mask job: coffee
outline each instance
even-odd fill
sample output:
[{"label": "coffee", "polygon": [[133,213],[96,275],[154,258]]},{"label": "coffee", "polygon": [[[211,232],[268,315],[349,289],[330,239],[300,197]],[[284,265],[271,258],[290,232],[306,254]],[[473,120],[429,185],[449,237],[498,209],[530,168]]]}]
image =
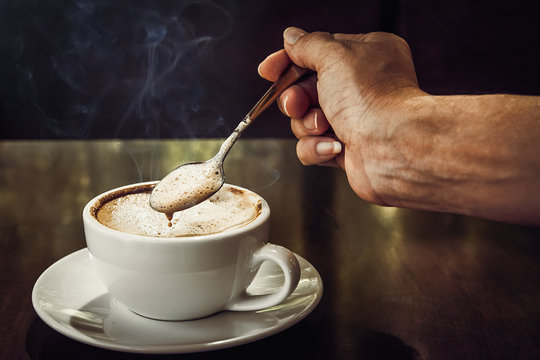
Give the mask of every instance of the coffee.
[{"label": "coffee", "polygon": [[260,201],[254,193],[225,184],[216,194],[205,201],[191,208],[175,213],[169,223],[162,214],[152,209],[149,203],[150,196],[154,183],[146,186],[136,186],[112,193],[102,199],[93,210],[93,215],[102,224],[110,228],[124,232],[141,235],[163,237],[176,237],[212,234],[222,232],[228,229],[239,227],[247,224],[254,220],[259,214],[261,207]]}]

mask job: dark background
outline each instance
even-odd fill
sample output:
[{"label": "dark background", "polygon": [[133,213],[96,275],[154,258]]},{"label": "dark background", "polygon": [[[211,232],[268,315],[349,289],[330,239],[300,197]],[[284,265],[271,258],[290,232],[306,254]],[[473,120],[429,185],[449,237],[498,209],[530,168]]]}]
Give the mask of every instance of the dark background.
[{"label": "dark background", "polygon": [[[60,1],[0,0],[0,139],[92,138],[156,138],[225,137],[270,85],[256,74],[257,65],[270,53],[282,47],[282,30],[291,24],[307,30],[352,33],[378,31],[394,32],[406,39],[411,46],[421,88],[433,94],[475,94],[499,92],[540,95],[540,74],[539,70],[540,18],[538,0],[510,1],[467,0],[437,1],[426,0],[298,1],[270,0],[246,1],[237,0],[111,1],[90,0]],[[291,137],[288,120],[273,107],[256,121],[244,136]]]}]

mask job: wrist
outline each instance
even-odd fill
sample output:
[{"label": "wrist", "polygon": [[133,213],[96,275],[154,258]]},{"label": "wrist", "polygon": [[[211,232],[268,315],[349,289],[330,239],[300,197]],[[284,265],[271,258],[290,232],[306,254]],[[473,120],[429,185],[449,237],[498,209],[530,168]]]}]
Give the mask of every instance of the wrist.
[{"label": "wrist", "polygon": [[445,192],[440,191],[452,177],[450,169],[445,169],[447,152],[443,151],[446,142],[444,138],[449,128],[450,124],[442,120],[437,113],[439,105],[439,99],[422,91],[401,92],[404,96],[396,97],[391,106],[385,106],[390,110],[386,116],[386,139],[385,170],[382,184],[379,188],[378,193],[381,199],[388,205],[418,209],[445,211],[454,211],[453,207],[449,202]]}]

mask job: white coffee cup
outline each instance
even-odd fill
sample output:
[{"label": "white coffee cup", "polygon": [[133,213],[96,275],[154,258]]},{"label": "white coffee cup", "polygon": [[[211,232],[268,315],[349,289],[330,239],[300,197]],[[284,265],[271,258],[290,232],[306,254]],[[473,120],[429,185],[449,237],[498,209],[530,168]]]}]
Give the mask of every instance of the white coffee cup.
[{"label": "white coffee cup", "polygon": [[[267,243],[269,230],[270,210],[266,201],[260,196],[242,188],[236,187],[257,196],[261,207],[258,216],[252,221],[242,226],[213,234],[183,237],[157,237],[132,234],[112,229],[99,222],[95,215],[97,206],[112,195],[129,192],[131,188],[152,187],[154,182],[126,186],[108,191],[92,199],[83,209],[83,221],[86,241],[93,265],[99,277],[113,297],[134,312],[146,317],[164,320],[189,320],[208,316],[224,310],[243,311],[254,311],[277,305],[285,300],[297,287],[300,276],[300,269],[295,255],[286,248]],[[253,296],[245,292],[263,261],[274,261],[283,270],[284,284],[278,291],[269,294]]]}]

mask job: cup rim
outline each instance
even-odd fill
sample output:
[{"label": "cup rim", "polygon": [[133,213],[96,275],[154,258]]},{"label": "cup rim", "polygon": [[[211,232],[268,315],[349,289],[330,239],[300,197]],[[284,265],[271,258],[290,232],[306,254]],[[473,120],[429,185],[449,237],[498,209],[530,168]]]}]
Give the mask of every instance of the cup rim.
[{"label": "cup rim", "polygon": [[83,225],[87,226],[91,226],[101,231],[112,234],[121,235],[123,239],[133,241],[152,242],[161,243],[180,242],[185,243],[206,241],[221,240],[227,238],[236,236],[242,233],[246,233],[260,226],[269,219],[270,213],[269,205],[263,197],[253,191],[240,186],[226,183],[225,185],[231,186],[238,189],[243,190],[256,196],[261,204],[260,212],[255,219],[247,224],[237,227],[230,228],[217,233],[199,235],[181,236],[155,236],[130,233],[111,228],[101,223],[91,214],[91,210],[100,199],[116,192],[138,186],[146,186],[156,184],[160,181],[146,181],[148,182],[133,183],[114,188],[101,193],[88,201],[83,210]]}]

